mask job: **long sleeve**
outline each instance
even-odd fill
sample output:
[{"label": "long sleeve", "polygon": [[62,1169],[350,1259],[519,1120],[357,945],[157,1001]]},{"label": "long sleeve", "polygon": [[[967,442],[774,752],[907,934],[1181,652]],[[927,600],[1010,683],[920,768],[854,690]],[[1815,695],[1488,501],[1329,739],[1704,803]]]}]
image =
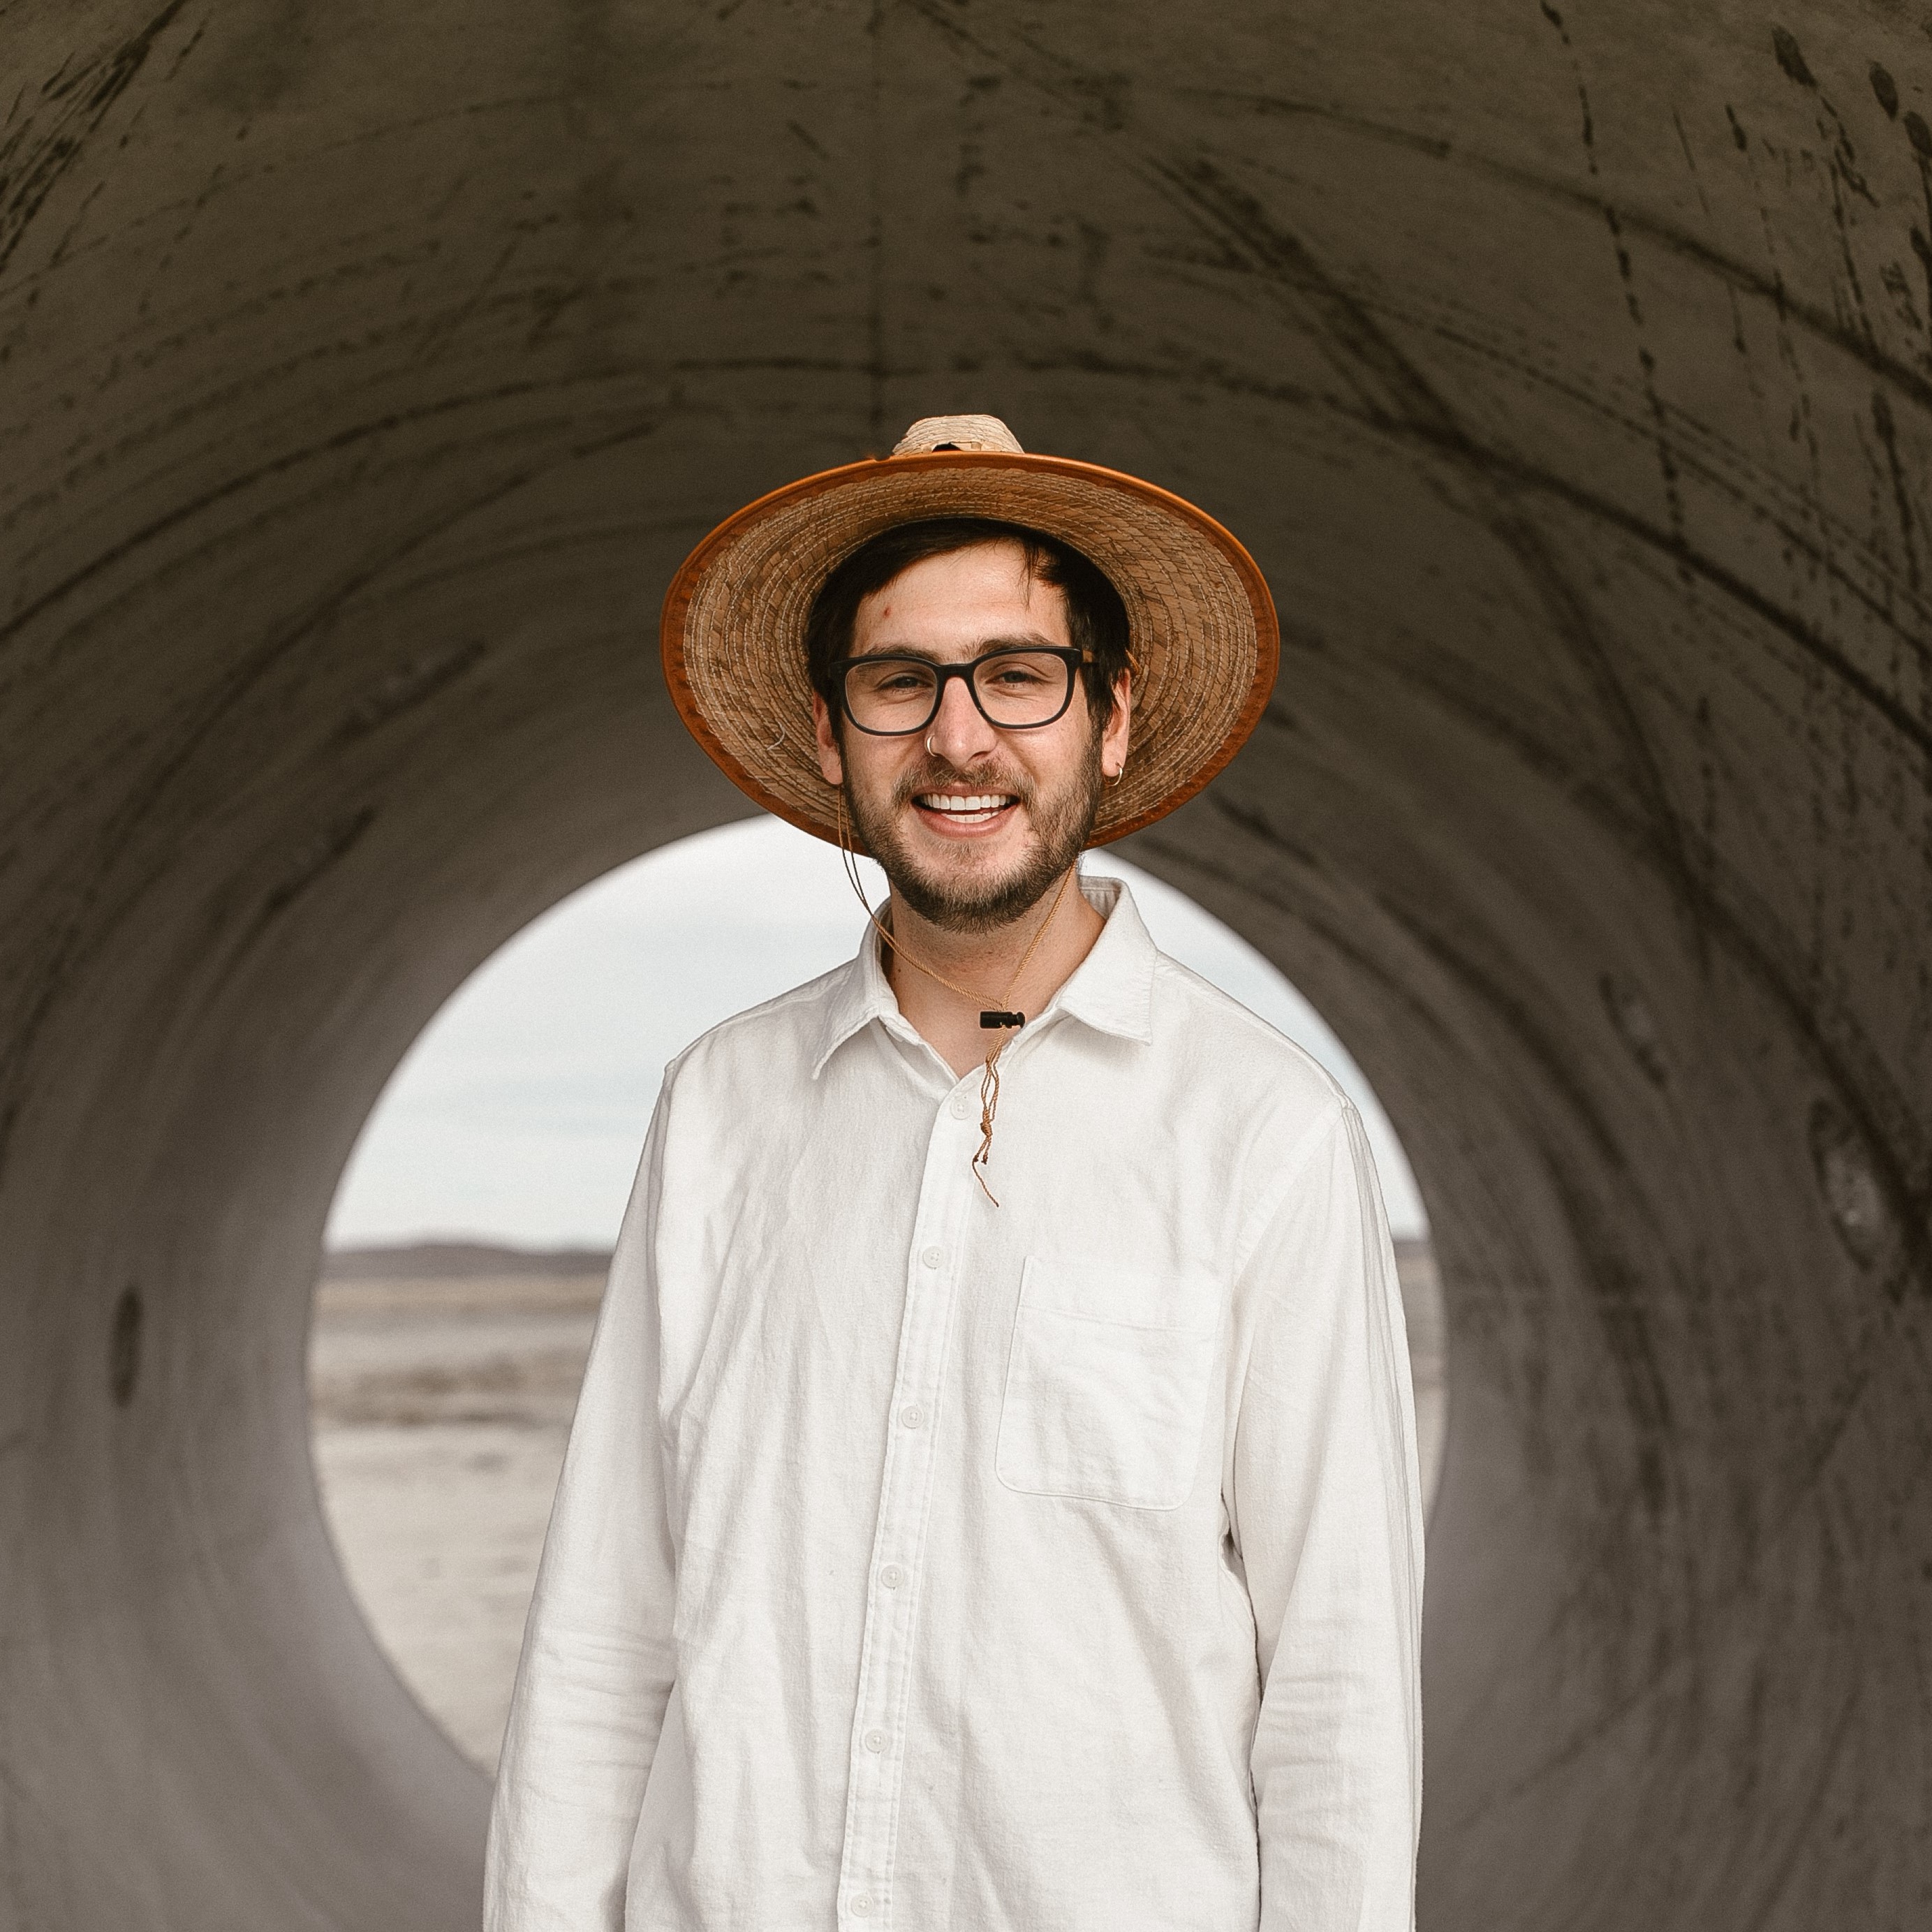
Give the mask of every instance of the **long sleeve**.
[{"label": "long sleeve", "polygon": [[1261,1856],[1262,1932],[1411,1932],[1420,1795],[1420,1621],[1424,1535],[1410,1372],[1393,1250],[1366,1140],[1354,1107],[1344,1102],[1304,1142],[1240,1277],[1255,1311],[1231,1464],[1230,1520],[1256,1616],[1262,1702],[1250,1762]]},{"label": "long sleeve", "polygon": [[485,1932],[620,1932],[629,1852],[673,1683],[674,1551],[667,1521],[657,1407],[659,1315],[654,1257],[667,1099],[661,1095],[617,1244],[552,1514],[526,1629],[495,1792],[487,1859]]}]

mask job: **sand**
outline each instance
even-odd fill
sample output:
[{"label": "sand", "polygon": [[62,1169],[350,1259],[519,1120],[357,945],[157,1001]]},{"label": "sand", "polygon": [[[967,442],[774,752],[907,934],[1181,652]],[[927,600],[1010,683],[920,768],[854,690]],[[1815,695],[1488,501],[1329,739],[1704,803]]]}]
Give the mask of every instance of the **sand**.
[{"label": "sand", "polygon": [[326,1282],[319,1292],[310,1352],[314,1442],[325,1509],[351,1584],[398,1671],[467,1756],[488,1770],[495,1766],[531,1590],[602,1284],[598,1277]]},{"label": "sand", "polygon": [[[474,1278],[326,1280],[318,1292],[310,1353],[314,1444],[326,1511],[352,1588],[399,1673],[464,1753],[487,1771],[496,1766],[531,1590],[602,1285],[602,1275],[501,1275]],[[1444,1420],[1439,1301],[1426,1250],[1402,1250],[1426,1495],[1432,1493]]]}]

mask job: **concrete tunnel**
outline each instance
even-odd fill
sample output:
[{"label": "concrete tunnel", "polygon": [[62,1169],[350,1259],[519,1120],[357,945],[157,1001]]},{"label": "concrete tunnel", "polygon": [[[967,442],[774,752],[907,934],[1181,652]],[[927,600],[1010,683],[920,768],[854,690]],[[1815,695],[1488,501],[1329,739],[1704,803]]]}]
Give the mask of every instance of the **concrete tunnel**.
[{"label": "concrete tunnel", "polygon": [[354,1136],[391,1069],[445,996],[520,925],[607,867],[746,808],[677,724],[655,668],[657,604],[676,561],[721,514],[793,476],[884,448],[916,414],[994,410],[1025,443],[1142,472],[1222,516],[1270,575],[1286,624],[1280,685],[1256,736],[1208,793],[1126,848],[1252,938],[1316,1000],[1383,1095],[1417,1166],[1446,1279],[1451,1420],[1428,1582],[1424,1932],[1762,1932],[1932,1924],[1932,14],[1900,1],[1684,9],[1653,0],[1363,0],[1349,7],[946,0],[313,7],[300,0],[30,0],[0,13],[0,1921],[8,1932],[419,1932],[474,1923],[486,1791],[389,1672],[348,1592],[316,1509],[302,1352],[325,1211]]}]

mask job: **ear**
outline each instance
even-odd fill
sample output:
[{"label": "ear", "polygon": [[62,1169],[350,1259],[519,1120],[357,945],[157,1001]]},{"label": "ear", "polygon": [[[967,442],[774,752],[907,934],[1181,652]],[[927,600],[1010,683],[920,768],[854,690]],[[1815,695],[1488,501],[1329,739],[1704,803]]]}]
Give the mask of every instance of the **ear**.
[{"label": "ear", "polygon": [[842,758],[838,739],[830,710],[821,694],[815,690],[811,694],[815,737],[821,774],[829,784],[837,786],[843,782]]},{"label": "ear", "polygon": [[1123,670],[1113,685],[1112,706],[1100,739],[1100,763],[1103,776],[1110,779],[1118,778],[1124,766],[1130,742],[1132,698],[1130,672]]}]

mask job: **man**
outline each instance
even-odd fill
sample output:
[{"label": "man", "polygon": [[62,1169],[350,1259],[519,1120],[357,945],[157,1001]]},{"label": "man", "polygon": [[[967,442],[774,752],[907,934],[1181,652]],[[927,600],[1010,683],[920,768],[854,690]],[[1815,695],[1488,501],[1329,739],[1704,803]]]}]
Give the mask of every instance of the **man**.
[{"label": "man", "polygon": [[1259,715],[1276,669],[1273,608],[1246,552],[1202,512],[1131,477],[1024,452],[992,418],[919,423],[892,458],[808,478],[741,512],[693,553],[667,601],[663,642],[674,694],[699,740],[754,798],[824,836],[859,842],[886,870],[890,901],[850,964],[715,1029],[668,1070],[614,1260],[539,1576],[496,1790],[488,1875],[489,1932],[776,1932],[837,1927],[903,1932],[1408,1931],[1420,1796],[1420,1516],[1407,1359],[1390,1245],[1360,1120],[1334,1083],[1295,1047],[1156,950],[1118,883],[1078,878],[1081,848],[1153,819],[1206,782]]}]

